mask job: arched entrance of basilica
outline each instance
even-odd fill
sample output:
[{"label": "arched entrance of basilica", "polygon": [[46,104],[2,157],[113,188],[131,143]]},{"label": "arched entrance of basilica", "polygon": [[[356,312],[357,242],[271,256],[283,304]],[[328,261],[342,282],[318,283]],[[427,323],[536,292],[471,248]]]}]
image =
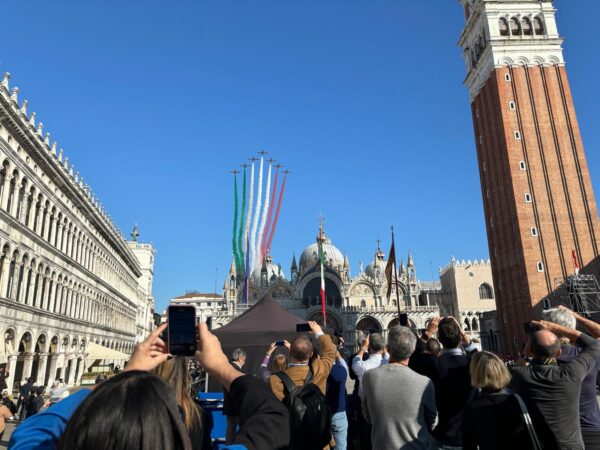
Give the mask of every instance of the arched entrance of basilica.
[{"label": "arched entrance of basilica", "polygon": [[[305,307],[320,305],[321,300],[320,293],[321,286],[321,282],[320,278],[314,278],[308,282],[303,291],[303,302]],[[335,282],[326,277],[325,282],[326,303],[328,307],[333,307],[340,308],[343,304],[341,295],[338,287]]]},{"label": "arched entrance of basilica", "polygon": [[361,319],[356,325],[356,330],[361,331],[366,334],[379,333],[383,332],[380,322],[373,318],[368,316]]},{"label": "arched entrance of basilica", "polygon": [[[343,326],[339,318],[335,315],[327,311],[327,328],[332,328],[336,335],[341,335],[343,332]],[[306,319],[310,321],[315,321],[320,324],[323,324],[323,316],[320,311],[312,314]]]}]

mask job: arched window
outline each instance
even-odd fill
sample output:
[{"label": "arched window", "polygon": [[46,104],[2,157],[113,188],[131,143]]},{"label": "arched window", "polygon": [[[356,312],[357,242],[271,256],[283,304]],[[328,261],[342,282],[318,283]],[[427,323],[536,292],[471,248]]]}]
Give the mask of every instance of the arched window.
[{"label": "arched window", "polygon": [[19,176],[17,171],[14,171],[9,185],[8,200],[6,211],[10,214],[14,206],[14,203],[16,200],[18,186],[17,185],[18,176]]},{"label": "arched window", "polygon": [[532,36],[533,34],[532,24],[529,18],[525,17],[522,22],[523,32],[524,35],[528,36]]},{"label": "arched window", "polygon": [[509,34],[509,30],[508,21],[504,18],[500,18],[499,21],[499,27],[500,35],[503,36],[508,36]]},{"label": "arched window", "polygon": [[361,307],[364,307],[362,308],[366,307],[366,302],[363,298],[363,300],[361,300]]},{"label": "arched window", "polygon": [[25,222],[24,222],[26,226],[29,226],[30,222],[31,212],[35,199],[35,188],[31,187],[29,196],[27,198],[27,204],[25,218]]},{"label": "arched window", "polygon": [[536,16],[533,21],[533,26],[535,34],[536,35],[543,35],[544,33],[544,26],[542,18],[540,16]]},{"label": "arched window", "polygon": [[519,21],[518,18],[514,17],[510,19],[510,25],[511,35],[516,36],[520,35],[521,33],[521,26]]},{"label": "arched window", "polygon": [[493,290],[491,286],[486,283],[484,283],[479,286],[479,295],[480,299],[484,300],[487,299],[492,299],[494,298],[493,294]]}]

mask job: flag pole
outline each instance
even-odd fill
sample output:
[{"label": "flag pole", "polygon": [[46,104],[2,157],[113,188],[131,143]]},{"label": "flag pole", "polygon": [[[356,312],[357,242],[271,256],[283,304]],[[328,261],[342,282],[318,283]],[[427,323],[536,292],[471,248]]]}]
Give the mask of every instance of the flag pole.
[{"label": "flag pole", "polygon": [[322,314],[323,318],[323,325],[326,326],[327,324],[326,311],[326,286],[324,274],[325,257],[323,249],[324,234],[323,225],[323,218],[321,215],[320,220],[320,229],[318,239],[319,260],[320,268],[320,287],[321,309]]},{"label": "flag pole", "polygon": [[[400,313],[401,315],[399,292],[399,287],[398,276],[397,271],[395,254],[394,253],[393,267],[395,280],[396,294],[397,300],[398,316],[398,320],[400,320]],[[394,229],[393,224],[391,228],[392,236],[392,245],[395,247]]]}]

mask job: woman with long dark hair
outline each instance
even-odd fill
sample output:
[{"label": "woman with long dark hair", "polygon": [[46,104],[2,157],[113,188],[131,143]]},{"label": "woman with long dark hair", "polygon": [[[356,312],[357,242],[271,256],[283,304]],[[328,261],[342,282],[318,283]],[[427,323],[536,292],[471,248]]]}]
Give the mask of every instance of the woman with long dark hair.
[{"label": "woman with long dark hair", "polygon": [[210,450],[212,443],[210,437],[210,430],[205,430],[203,426],[203,413],[199,405],[195,403],[190,394],[191,386],[191,378],[188,369],[188,363],[185,357],[177,356],[160,364],[157,368],[153,369],[152,373],[158,376],[171,386],[174,392],[175,399],[181,411],[183,420],[190,437],[193,450]]},{"label": "woman with long dark hair", "polygon": [[110,450],[114,449],[129,450],[192,450],[188,434],[182,421],[177,403],[169,386],[159,377],[144,371],[128,371],[112,377],[97,388],[80,404],[70,419],[66,429],[59,442],[58,450]]}]

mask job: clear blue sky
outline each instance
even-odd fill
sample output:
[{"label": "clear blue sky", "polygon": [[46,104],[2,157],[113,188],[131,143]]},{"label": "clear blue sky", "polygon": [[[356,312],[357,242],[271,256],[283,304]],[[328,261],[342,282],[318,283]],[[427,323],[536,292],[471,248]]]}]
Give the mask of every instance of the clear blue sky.
[{"label": "clear blue sky", "polygon": [[[142,240],[156,244],[155,293],[158,310],[162,309],[170,298],[191,289],[213,291],[216,267],[220,290],[231,259],[232,179],[228,172],[262,147],[293,171],[272,252],[288,273],[292,255],[314,241],[320,210],[325,214],[327,232],[338,247],[349,254],[354,274],[361,258],[366,263],[372,260],[378,235],[388,253],[390,224],[396,225],[398,252],[405,255],[412,248],[419,278],[427,280],[454,255],[459,258],[487,258],[488,254],[468,95],[462,82],[466,73],[457,43],[464,20],[457,0],[435,0],[175,1],[3,1],[0,70],[13,73],[12,82],[68,155],[126,234],[138,221]],[[594,186],[600,186],[598,68],[599,40],[590,38],[600,12],[600,2],[592,0],[558,0],[560,33],[566,37],[566,58]]]}]

